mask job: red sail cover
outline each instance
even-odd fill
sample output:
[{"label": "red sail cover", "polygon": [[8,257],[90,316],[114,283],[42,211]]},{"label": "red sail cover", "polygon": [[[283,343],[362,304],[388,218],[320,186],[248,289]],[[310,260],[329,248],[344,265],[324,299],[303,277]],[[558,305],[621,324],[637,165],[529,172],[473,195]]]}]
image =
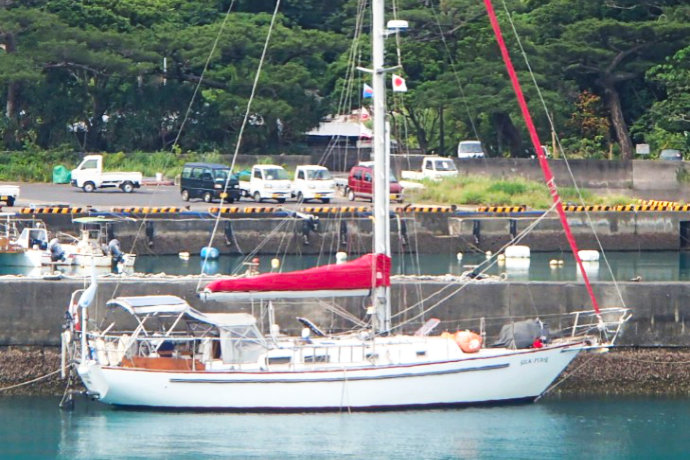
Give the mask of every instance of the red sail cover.
[{"label": "red sail cover", "polygon": [[210,282],[204,290],[216,293],[221,292],[302,291],[331,290],[368,289],[383,286],[390,286],[390,275],[391,259],[383,254],[374,254],[370,253],[349,262],[315,267],[303,270],[284,273],[267,273],[251,277],[244,278],[224,279]]}]

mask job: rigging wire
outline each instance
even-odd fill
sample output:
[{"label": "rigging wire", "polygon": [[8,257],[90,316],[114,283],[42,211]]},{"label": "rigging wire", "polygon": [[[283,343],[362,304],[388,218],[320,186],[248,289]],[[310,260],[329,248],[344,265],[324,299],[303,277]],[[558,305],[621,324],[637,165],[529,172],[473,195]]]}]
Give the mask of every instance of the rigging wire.
[{"label": "rigging wire", "polygon": [[[534,86],[536,90],[552,133],[554,133],[559,150],[563,154],[563,159],[574,187],[577,193],[581,206],[585,204],[581,189],[578,185],[562,145],[559,137],[556,132],[553,119],[549,111],[544,97],[533,71],[528,57],[524,48],[511,14],[508,9],[505,0],[501,0],[514,35]],[[585,213],[588,222],[612,279],[617,294],[622,305],[626,305],[621,291],[598,234],[595,228],[590,212],[585,209]]]},{"label": "rigging wire", "polygon": [[442,27],[433,3],[430,2],[430,8],[438,29],[440,37],[452,71],[455,80],[461,95],[461,99],[465,108],[466,113],[476,139],[480,139],[477,128],[474,122],[474,118],[470,108],[464,88],[458,74],[454,60],[449,47]]},{"label": "rigging wire", "polygon": [[[279,9],[281,0],[276,0],[274,11],[272,15],[264,45],[253,83],[252,88],[247,104],[243,120],[239,131],[234,153],[231,161],[230,172],[234,169],[237,157],[238,156],[244,131],[247,124],[252,103],[255,96],[258,83],[261,72],[266,55],[271,36]],[[215,220],[210,239],[210,245],[212,243],[217,232],[219,226],[221,215],[220,211]],[[202,272],[204,271],[207,264],[210,251],[207,252],[202,265]],[[227,189],[233,174],[228,174],[226,180],[224,189]],[[202,282],[200,278],[196,288],[198,290]],[[223,200],[221,197],[220,208],[223,204]]]},{"label": "rigging wire", "polygon": [[210,62],[219,42],[221,36],[225,27],[231,11],[236,0],[232,0],[224,17],[211,49],[208,55],[196,86],[191,97],[184,117],[172,146],[171,150],[173,150],[177,145],[184,127],[188,119],[192,109],[193,104],[199,91],[201,85],[206,72],[210,64]]},{"label": "rigging wire", "polygon": [[[198,81],[196,85],[186,111],[182,123],[181,123],[174,141],[171,147],[171,151],[173,151],[179,140],[184,127],[189,117],[195,99],[198,93],[206,72],[210,64],[211,59],[216,49],[236,1],[232,0],[224,15],[223,20],[216,36],[211,50],[208,55]],[[148,221],[150,213],[146,212],[143,216],[132,241],[130,252],[133,253],[140,238],[143,232],[144,227]],[[112,295],[115,296],[117,293],[121,284],[121,278],[118,278],[113,289]],[[166,157],[164,164],[165,167],[169,164],[170,158]],[[154,197],[152,194],[149,200],[149,204],[153,201]],[[161,185],[157,183],[156,188]],[[202,268],[202,275],[204,274]]]},{"label": "rigging wire", "polygon": [[[485,268],[479,274],[485,273],[490,268],[497,263],[497,259],[496,255],[504,251],[506,247],[519,242],[534,228],[556,207],[555,202],[550,209],[544,213],[521,232],[512,240],[507,243],[494,255],[490,264],[486,264]],[[464,283],[459,287],[455,289],[418,314],[392,327],[392,329],[398,329],[415,320],[423,316],[439,306],[445,301],[463,290],[469,285],[477,281],[472,280]],[[454,286],[450,283],[426,298],[398,312],[390,318],[393,319],[418,306],[420,302],[430,299],[439,295],[444,291]]]}]

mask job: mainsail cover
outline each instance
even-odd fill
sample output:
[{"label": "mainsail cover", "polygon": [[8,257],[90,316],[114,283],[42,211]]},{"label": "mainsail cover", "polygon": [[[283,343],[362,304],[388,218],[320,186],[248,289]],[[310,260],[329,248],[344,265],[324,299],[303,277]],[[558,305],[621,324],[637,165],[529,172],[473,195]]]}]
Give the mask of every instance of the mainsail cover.
[{"label": "mainsail cover", "polygon": [[390,275],[391,259],[383,254],[373,254],[369,253],[347,263],[325,265],[297,271],[282,273],[267,273],[245,278],[224,279],[211,282],[205,287],[204,291],[209,293],[248,292],[277,292],[343,291],[370,289],[382,286],[390,286]]}]

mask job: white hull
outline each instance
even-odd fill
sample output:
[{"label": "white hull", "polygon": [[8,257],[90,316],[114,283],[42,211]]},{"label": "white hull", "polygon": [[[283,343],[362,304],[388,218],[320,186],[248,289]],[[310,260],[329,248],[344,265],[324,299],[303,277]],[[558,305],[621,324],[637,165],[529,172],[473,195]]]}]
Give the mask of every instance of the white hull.
[{"label": "white hull", "polygon": [[77,370],[89,392],[106,404],[168,408],[245,410],[322,410],[429,407],[532,400],[542,394],[580,351],[579,346],[560,346],[540,349],[495,351],[490,349],[457,360],[441,362],[424,362],[407,365],[396,365],[352,368],[287,371],[165,371],[102,366],[91,360]]},{"label": "white hull", "polygon": [[[63,260],[52,262],[50,253],[47,251],[41,251],[41,265],[46,266],[75,266],[84,268],[97,267],[111,267],[112,263],[112,258],[110,255],[100,254],[85,254],[74,251],[70,251],[68,247],[68,251],[66,251],[65,260]],[[134,267],[136,256],[132,254],[125,254],[124,267]]]}]

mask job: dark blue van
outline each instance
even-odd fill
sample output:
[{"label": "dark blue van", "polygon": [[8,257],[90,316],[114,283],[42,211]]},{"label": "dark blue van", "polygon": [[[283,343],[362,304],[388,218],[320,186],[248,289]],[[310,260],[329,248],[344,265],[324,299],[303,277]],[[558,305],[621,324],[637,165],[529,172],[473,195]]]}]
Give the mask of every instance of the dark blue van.
[{"label": "dark blue van", "polygon": [[240,199],[239,181],[236,175],[232,174],[230,168],[226,165],[211,163],[188,163],[183,166],[180,183],[180,192],[183,200],[188,201],[192,198],[200,198],[208,203],[221,198],[226,202],[230,203]]}]

